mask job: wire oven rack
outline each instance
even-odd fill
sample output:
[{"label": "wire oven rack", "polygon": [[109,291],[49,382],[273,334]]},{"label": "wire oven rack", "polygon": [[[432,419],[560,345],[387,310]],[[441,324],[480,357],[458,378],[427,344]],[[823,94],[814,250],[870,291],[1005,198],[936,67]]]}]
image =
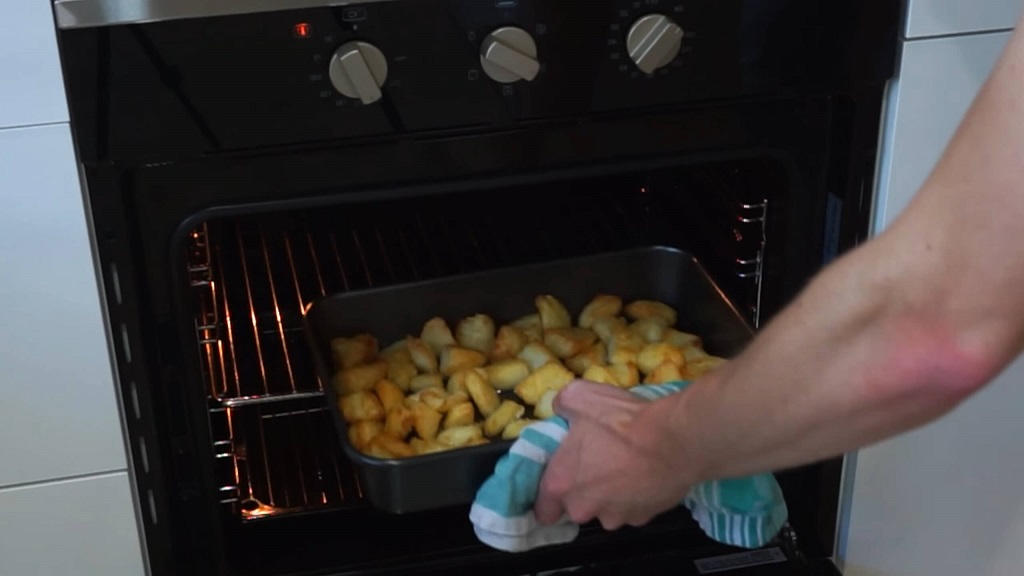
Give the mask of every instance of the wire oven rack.
[{"label": "wire oven rack", "polygon": [[[326,213],[251,217],[205,223],[193,232],[189,249],[189,271],[197,302],[196,333],[209,401],[215,458],[221,480],[217,488],[220,503],[234,507],[244,521],[288,513],[362,505],[359,482],[338,447],[322,400],[322,383],[317,379],[301,327],[301,312],[311,299],[337,292],[420,280],[485,269],[649,245],[661,241],[654,233],[667,208],[652,204],[649,180],[637,186],[635,177],[623,186],[627,193],[570,192],[560,201],[537,194],[493,207],[494,202],[437,197],[399,201],[400,213],[390,204],[355,206]],[[733,273],[758,291],[764,242],[735,254]],[[762,234],[768,202],[751,204],[733,200],[729,204],[737,230],[726,230],[731,236],[744,226]]]}]

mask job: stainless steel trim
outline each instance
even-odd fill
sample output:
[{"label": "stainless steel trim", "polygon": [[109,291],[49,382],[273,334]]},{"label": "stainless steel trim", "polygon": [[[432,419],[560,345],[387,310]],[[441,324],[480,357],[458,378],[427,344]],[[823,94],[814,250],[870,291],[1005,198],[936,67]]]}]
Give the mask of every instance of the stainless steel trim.
[{"label": "stainless steel trim", "polygon": [[63,29],[98,27],[125,24],[133,24],[190,18],[199,18],[296,9],[376,3],[394,0],[162,0],[53,0],[58,28]]}]

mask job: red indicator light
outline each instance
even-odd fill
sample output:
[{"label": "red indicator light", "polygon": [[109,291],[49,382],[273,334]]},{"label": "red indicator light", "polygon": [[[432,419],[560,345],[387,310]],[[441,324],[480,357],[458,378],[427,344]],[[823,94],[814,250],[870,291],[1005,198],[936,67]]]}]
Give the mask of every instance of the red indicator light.
[{"label": "red indicator light", "polygon": [[295,37],[300,38],[308,38],[311,34],[311,26],[307,23],[299,23],[295,24],[293,29]]}]

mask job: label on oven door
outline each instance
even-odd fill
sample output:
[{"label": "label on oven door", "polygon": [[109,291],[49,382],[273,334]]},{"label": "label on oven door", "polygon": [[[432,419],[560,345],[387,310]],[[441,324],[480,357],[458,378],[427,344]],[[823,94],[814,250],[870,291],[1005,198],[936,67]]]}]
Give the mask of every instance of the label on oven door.
[{"label": "label on oven door", "polygon": [[784,562],[788,559],[779,548],[772,548],[762,550],[750,551],[702,559],[693,561],[699,574],[708,574],[719,573],[761,565]]}]

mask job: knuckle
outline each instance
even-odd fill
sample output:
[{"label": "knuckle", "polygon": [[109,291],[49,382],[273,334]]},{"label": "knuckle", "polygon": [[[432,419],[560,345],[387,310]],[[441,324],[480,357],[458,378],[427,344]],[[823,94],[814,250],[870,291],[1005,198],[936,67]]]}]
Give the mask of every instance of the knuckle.
[{"label": "knuckle", "polygon": [[575,505],[568,508],[566,512],[570,519],[576,524],[581,525],[585,524],[595,518],[595,514],[594,511],[585,506]]}]

